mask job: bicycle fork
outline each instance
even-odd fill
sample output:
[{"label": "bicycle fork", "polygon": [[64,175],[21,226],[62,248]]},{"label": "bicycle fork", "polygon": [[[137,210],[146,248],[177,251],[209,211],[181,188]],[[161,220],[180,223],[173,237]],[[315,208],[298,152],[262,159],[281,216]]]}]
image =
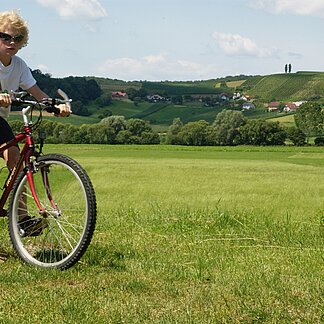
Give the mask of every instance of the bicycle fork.
[{"label": "bicycle fork", "polygon": [[42,177],[43,184],[46,192],[47,197],[53,209],[54,213],[53,217],[54,216],[56,218],[60,216],[61,216],[61,212],[56,203],[55,202],[50,189],[50,184],[48,176],[49,172],[49,166],[45,165],[44,166],[40,166],[40,170]]},{"label": "bicycle fork", "polygon": [[26,174],[30,189],[35,202],[38,208],[40,215],[46,218],[49,216],[49,212],[46,208],[46,206],[42,205],[37,194],[36,188],[34,180],[34,173],[39,172],[41,173],[42,181],[46,194],[52,208],[51,215],[56,218],[60,216],[61,212],[55,202],[51,192],[49,179],[48,175],[49,171],[49,166],[45,165],[45,163],[39,162],[38,163],[37,158],[33,161],[31,161],[31,154],[26,153]]}]

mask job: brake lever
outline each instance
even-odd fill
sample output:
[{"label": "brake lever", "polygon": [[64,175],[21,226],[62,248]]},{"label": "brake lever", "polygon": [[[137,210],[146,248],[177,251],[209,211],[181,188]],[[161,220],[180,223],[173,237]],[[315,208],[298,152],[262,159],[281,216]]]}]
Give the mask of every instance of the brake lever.
[{"label": "brake lever", "polygon": [[72,113],[71,105],[72,99],[70,99],[66,93],[61,89],[58,89],[57,91],[59,95],[63,98],[65,103],[68,107],[69,108],[69,112]]}]

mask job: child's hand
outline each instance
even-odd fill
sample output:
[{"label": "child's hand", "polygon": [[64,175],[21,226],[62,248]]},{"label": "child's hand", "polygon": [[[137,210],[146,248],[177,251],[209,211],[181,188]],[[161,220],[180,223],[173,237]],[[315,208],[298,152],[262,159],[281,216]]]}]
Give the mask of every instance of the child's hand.
[{"label": "child's hand", "polygon": [[55,106],[60,109],[60,114],[57,116],[63,117],[67,117],[69,116],[71,112],[70,110],[70,106],[65,104],[60,104]]},{"label": "child's hand", "polygon": [[8,107],[10,106],[12,101],[11,102],[11,98],[9,94],[5,93],[0,93],[0,106],[4,107]]}]

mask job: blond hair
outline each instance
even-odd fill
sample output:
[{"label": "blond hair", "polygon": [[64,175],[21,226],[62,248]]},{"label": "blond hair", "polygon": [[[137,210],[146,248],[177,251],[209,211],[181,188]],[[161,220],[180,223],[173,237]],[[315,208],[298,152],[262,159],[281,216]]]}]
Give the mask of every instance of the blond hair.
[{"label": "blond hair", "polygon": [[28,26],[26,21],[22,19],[22,17],[18,14],[16,10],[11,10],[13,11],[0,12],[0,32],[2,32],[6,27],[10,26],[16,30],[19,34],[20,35],[24,36],[24,37],[21,43],[19,43],[20,47],[21,48],[27,45],[28,43],[29,35],[29,31]]}]

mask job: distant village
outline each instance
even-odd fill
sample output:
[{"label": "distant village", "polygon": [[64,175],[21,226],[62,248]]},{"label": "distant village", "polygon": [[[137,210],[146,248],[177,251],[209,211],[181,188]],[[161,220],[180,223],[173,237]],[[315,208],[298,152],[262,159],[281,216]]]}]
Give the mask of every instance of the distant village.
[{"label": "distant village", "polygon": [[[203,103],[205,107],[211,106],[225,105],[229,106],[229,103],[232,103],[234,107],[240,107],[244,111],[248,111],[252,110],[256,108],[253,98],[248,95],[244,95],[239,92],[234,92],[233,97],[226,93],[221,93],[215,97],[211,95],[190,95],[184,96],[186,101],[197,101]],[[273,101],[268,103],[264,104],[264,108],[269,112],[287,112],[285,113],[293,112],[302,104],[307,101],[282,102],[278,101]],[[170,97],[165,97],[159,94],[153,94],[151,95],[147,95],[146,100],[152,103],[170,103],[172,102]],[[127,93],[123,91],[112,92],[112,100],[123,100],[128,99]]]}]

